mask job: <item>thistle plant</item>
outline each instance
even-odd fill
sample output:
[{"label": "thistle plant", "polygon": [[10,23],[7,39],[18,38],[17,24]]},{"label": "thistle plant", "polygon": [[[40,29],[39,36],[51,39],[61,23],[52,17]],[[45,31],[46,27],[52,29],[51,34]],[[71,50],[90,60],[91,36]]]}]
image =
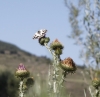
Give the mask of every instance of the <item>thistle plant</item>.
[{"label": "thistle plant", "polygon": [[60,92],[60,90],[64,81],[64,78],[65,80],[67,74],[72,73],[74,73],[76,70],[76,66],[74,62],[70,57],[65,59],[66,60],[61,60],[60,55],[62,54],[64,47],[59,41],[60,40],[56,39],[52,42],[49,44],[50,38],[45,36],[47,35],[46,34],[47,30],[45,29],[41,29],[43,30],[39,30],[38,33],[37,31],[33,37],[33,39],[38,39],[39,44],[47,48],[47,49],[51,54],[53,59],[52,68],[53,66],[53,71],[52,73],[49,69],[49,77],[50,77],[49,79],[53,78],[51,79],[53,80],[49,80],[48,84],[50,88],[49,91],[49,96],[52,97],[58,97],[62,96]]},{"label": "thistle plant", "polygon": [[29,87],[33,85],[34,81],[33,77],[30,77],[30,72],[25,68],[24,64],[20,63],[19,67],[18,68],[15,73],[16,77],[18,77],[20,81],[19,86],[19,97],[25,97],[25,93],[28,91]]}]

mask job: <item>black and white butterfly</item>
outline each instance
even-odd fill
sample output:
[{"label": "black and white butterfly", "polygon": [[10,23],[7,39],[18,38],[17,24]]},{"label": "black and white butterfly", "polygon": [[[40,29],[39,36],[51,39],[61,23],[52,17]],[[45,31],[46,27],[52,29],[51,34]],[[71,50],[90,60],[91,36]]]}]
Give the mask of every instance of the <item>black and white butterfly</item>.
[{"label": "black and white butterfly", "polygon": [[39,39],[45,36],[47,31],[46,29],[42,29],[38,31],[37,31],[33,37],[33,39]]}]

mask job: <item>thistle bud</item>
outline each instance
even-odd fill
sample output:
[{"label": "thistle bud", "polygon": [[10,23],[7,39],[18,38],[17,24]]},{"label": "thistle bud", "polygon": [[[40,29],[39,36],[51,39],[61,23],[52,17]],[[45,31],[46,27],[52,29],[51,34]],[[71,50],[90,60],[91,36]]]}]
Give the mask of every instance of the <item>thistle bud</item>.
[{"label": "thistle bud", "polygon": [[44,36],[43,38],[41,38],[39,39],[39,43],[43,46],[44,46],[45,40]]},{"label": "thistle bud", "polygon": [[15,73],[16,76],[22,79],[27,78],[28,77],[30,73],[29,72],[22,63],[21,63],[18,68],[16,72]]},{"label": "thistle bud", "polygon": [[74,73],[76,71],[76,67],[74,61],[69,57],[61,61],[61,65],[60,63],[62,69],[65,71],[67,72],[65,73]]},{"label": "thistle bud", "polygon": [[43,46],[44,46],[44,43],[48,43],[50,40],[50,38],[48,37],[43,37],[39,39],[39,43]]},{"label": "thistle bud", "polygon": [[64,48],[62,44],[57,40],[59,39],[57,39],[51,43],[50,47],[54,50],[56,50],[58,48],[63,49]]},{"label": "thistle bud", "polygon": [[32,77],[28,77],[30,78],[27,78],[26,82],[25,82],[27,86],[32,86],[34,83],[34,78]]},{"label": "thistle bud", "polygon": [[51,40],[50,39],[49,37],[45,37],[45,43],[47,43]]},{"label": "thistle bud", "polygon": [[92,85],[96,88],[98,88],[100,85],[100,79],[98,78],[94,78],[92,81]]}]

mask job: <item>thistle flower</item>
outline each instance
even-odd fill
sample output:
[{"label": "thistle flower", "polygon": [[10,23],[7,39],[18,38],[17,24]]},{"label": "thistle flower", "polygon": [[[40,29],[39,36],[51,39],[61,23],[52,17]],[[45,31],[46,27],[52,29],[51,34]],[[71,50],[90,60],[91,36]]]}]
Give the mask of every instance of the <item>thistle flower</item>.
[{"label": "thistle flower", "polygon": [[29,75],[29,71],[25,68],[24,64],[20,63],[20,64],[16,72],[15,73],[16,76],[22,79],[25,78],[27,78]]},{"label": "thistle flower", "polygon": [[51,43],[50,46],[53,50],[56,50],[58,48],[63,49],[64,48],[62,44],[57,40],[59,39],[57,39]]},{"label": "thistle flower", "polygon": [[67,73],[74,73],[76,71],[76,67],[74,61],[69,57],[67,58],[63,60],[62,60],[60,65],[63,70]]},{"label": "thistle flower", "polygon": [[98,78],[94,78],[92,81],[92,85],[96,88],[98,88],[100,85],[100,79]]}]

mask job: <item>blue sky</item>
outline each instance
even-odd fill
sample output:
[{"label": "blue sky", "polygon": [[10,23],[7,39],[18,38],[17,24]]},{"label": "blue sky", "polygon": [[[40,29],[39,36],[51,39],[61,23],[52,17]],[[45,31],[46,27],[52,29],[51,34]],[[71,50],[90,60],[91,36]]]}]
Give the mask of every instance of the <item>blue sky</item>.
[{"label": "blue sky", "polygon": [[69,35],[71,31],[71,29],[69,21],[68,22],[69,13],[64,3],[64,0],[0,0],[0,40],[1,40],[12,43],[16,45],[22,49],[32,53],[33,54],[40,56],[46,56],[50,57],[51,56],[49,52],[44,47],[39,45],[37,40],[33,40],[32,38],[35,32],[36,32],[41,29],[48,29],[47,36],[49,36],[51,40],[51,42],[57,38],[64,46],[63,55],[61,55],[62,60],[63,59],[69,57],[73,58],[73,59],[77,64],[81,64],[82,65],[83,63],[81,59],[79,59],[79,54],[80,48],[72,44],[75,42],[67,38],[67,35]]}]

